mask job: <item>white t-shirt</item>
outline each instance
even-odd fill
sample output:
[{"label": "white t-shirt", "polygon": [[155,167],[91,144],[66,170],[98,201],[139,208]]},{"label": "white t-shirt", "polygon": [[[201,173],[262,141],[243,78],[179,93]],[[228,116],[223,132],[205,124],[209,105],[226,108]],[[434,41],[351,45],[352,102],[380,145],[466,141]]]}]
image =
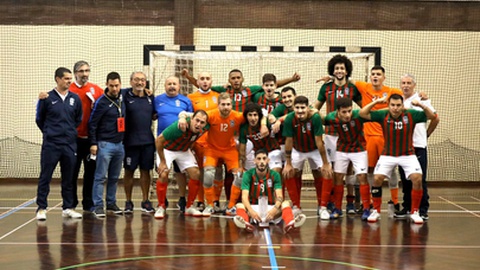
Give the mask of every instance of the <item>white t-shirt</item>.
[{"label": "white t-shirt", "polygon": [[[426,148],[427,146],[427,132],[426,123],[422,122],[423,123],[417,123],[414,130],[413,139],[413,146],[415,147],[422,148]],[[412,106],[411,103],[414,100],[419,100],[421,104],[422,104],[427,107],[434,112],[436,112],[431,103],[430,99],[426,100],[421,100],[421,99],[418,95],[418,93],[414,93],[412,96],[404,100],[404,107],[407,109],[413,109],[421,111],[423,111],[424,110],[420,107],[416,106]]]}]

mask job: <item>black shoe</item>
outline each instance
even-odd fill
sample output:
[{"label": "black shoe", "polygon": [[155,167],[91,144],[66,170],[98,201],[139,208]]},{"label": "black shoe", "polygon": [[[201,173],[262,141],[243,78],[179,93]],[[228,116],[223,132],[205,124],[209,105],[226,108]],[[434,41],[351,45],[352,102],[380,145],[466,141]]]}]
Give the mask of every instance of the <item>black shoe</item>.
[{"label": "black shoe", "polygon": [[142,212],[151,213],[155,212],[155,210],[152,205],[152,203],[148,200],[145,201],[141,203],[141,208]]},{"label": "black shoe", "polygon": [[119,215],[123,214],[123,211],[115,204],[110,204],[112,205],[107,205],[107,211],[111,211],[115,213],[115,214],[119,214]]},{"label": "black shoe", "polygon": [[411,213],[405,208],[403,208],[403,209],[399,211],[395,211],[394,216],[396,218],[403,219],[401,218],[405,218]]},{"label": "black shoe", "polygon": [[420,217],[424,220],[428,220],[429,218],[428,214],[426,213],[420,213]]},{"label": "black shoe", "polygon": [[169,204],[169,202],[167,198],[165,198],[165,209],[168,208]]},{"label": "black shoe", "polygon": [[178,202],[177,205],[177,206],[182,213],[186,212],[185,211],[186,205],[186,201],[185,197],[180,197]]},{"label": "black shoe", "polygon": [[105,212],[103,208],[104,207],[98,206],[100,207],[96,207],[93,211],[94,215],[97,217],[105,217]]},{"label": "black shoe", "polygon": [[394,205],[395,212],[401,211],[400,210],[400,204],[398,203]]},{"label": "black shoe", "polygon": [[203,212],[203,211],[205,208],[205,204],[202,202],[197,202],[196,205],[197,205],[197,209],[202,212]]}]

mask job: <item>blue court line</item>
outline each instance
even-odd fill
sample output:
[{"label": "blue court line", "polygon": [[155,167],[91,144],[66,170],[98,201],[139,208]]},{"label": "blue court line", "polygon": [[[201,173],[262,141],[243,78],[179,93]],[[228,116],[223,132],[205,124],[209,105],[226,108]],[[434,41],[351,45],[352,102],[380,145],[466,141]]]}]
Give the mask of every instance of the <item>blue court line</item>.
[{"label": "blue court line", "polygon": [[264,232],[267,246],[270,262],[272,270],[273,269],[278,269],[278,267],[274,251],[272,244],[270,233],[269,229],[264,229]]},{"label": "blue court line", "polygon": [[0,220],[22,209],[23,209],[32,204],[35,202],[36,197],[31,199],[30,200],[23,203],[18,206],[13,208],[5,213],[1,215],[0,216]]}]

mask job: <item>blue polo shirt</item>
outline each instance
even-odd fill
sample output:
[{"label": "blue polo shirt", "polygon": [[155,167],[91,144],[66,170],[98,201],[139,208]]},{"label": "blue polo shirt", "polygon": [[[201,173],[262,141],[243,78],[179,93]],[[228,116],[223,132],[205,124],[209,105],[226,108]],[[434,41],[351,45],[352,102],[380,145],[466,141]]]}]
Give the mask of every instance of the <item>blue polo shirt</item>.
[{"label": "blue polo shirt", "polygon": [[178,119],[178,114],[183,111],[193,112],[193,107],[191,101],[185,96],[180,94],[174,97],[168,97],[165,93],[156,97],[154,102],[155,110],[158,116],[157,136],[159,136],[167,127]]},{"label": "blue polo shirt", "polygon": [[152,122],[152,118],[155,112],[153,95],[149,97],[144,91],[144,96],[140,97],[134,94],[132,88],[125,89],[122,89],[122,94],[124,98],[124,102],[126,107],[126,116],[124,144],[126,147],[131,146],[144,145],[153,144],[155,139],[151,130]]}]

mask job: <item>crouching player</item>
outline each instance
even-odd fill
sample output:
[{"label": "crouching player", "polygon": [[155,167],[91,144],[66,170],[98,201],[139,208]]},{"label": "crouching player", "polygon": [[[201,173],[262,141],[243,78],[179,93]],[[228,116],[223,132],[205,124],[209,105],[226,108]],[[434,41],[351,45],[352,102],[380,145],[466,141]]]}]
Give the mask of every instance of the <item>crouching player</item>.
[{"label": "crouching player", "polygon": [[[255,167],[245,172],[242,179],[242,203],[236,204],[237,214],[233,219],[237,227],[242,228],[249,232],[253,232],[253,226],[250,221],[257,223],[273,223],[278,224],[282,219],[284,222],[284,231],[287,232],[294,228],[302,226],[306,219],[305,214],[299,214],[295,219],[293,214],[290,201],[283,201],[281,182],[281,177],[278,172],[270,170],[268,154],[265,149],[260,149],[255,152],[255,160],[254,158]],[[260,209],[259,200],[263,200],[265,197],[268,201],[267,209]],[[260,211],[265,210],[265,212]]]},{"label": "crouching player", "polygon": [[202,110],[198,110],[193,114],[191,118],[186,118],[184,124],[188,124],[185,132],[180,129],[178,120],[165,129],[156,140],[157,151],[160,159],[160,164],[158,167],[159,178],[156,184],[157,194],[159,206],[154,216],[158,219],[164,218],[166,208],[165,204],[168,182],[168,175],[172,162],[175,160],[182,172],[187,172],[190,178],[188,185],[189,192],[188,194],[185,215],[195,216],[199,217],[203,214],[192,205],[194,201],[200,186],[200,172],[195,158],[190,149],[195,141],[204,133],[208,120],[208,116],[206,112]]}]

